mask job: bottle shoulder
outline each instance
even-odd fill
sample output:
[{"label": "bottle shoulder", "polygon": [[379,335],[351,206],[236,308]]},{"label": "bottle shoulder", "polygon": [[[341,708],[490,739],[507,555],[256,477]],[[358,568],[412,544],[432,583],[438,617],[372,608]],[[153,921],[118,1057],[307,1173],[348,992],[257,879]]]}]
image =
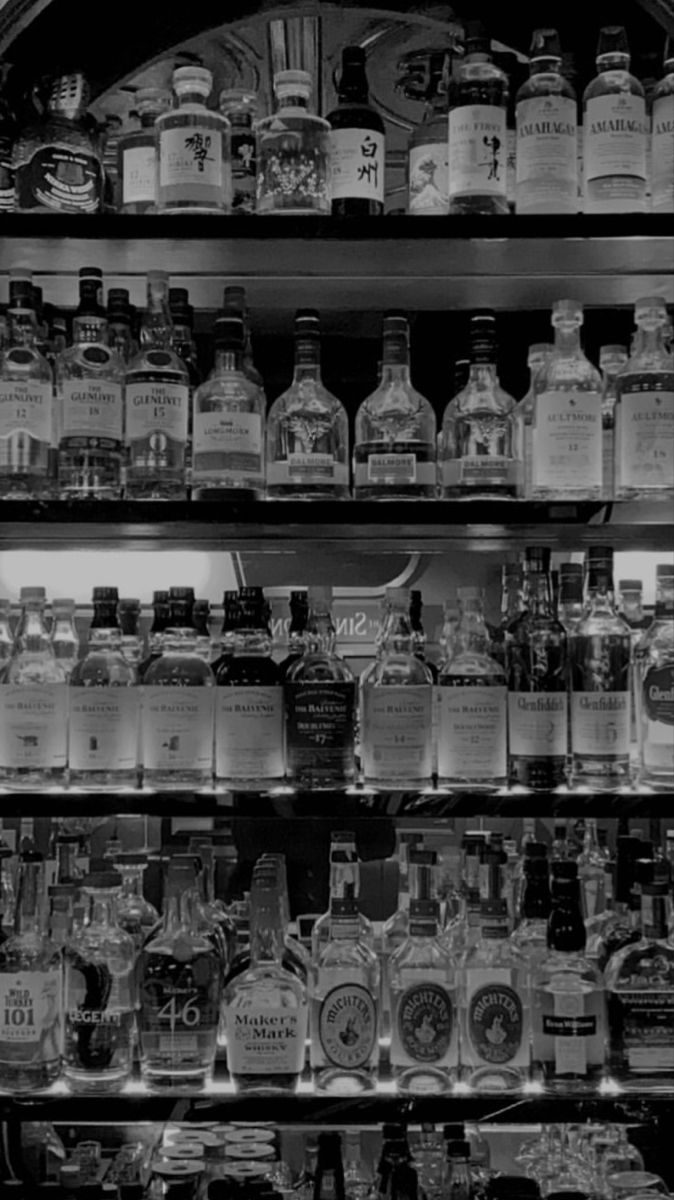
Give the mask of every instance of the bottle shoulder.
[{"label": "bottle shoulder", "polygon": [[196,388],[193,395],[194,412],[203,413],[210,411],[239,411],[264,415],[266,405],[264,395],[256,385],[241,371],[227,372],[214,368],[207,379]]},{"label": "bottle shoulder", "polygon": [[327,136],[330,132],[330,126],[328,120],[310,112],[304,107],[287,106],[268,116],[259,119],[253,126],[263,139],[266,136],[277,136],[287,132],[292,134],[303,133]]},{"label": "bottle shoulder", "polygon": [[261,685],[273,686],[278,685],[281,681],[282,676],[280,668],[271,657],[264,655],[251,656],[235,655],[226,660],[216,672],[216,682],[218,686],[224,686],[239,687]]},{"label": "bottle shoulder", "polygon": [[553,354],[546,365],[537,373],[534,385],[535,396],[552,391],[585,391],[597,393],[598,402],[601,402],[601,393],[603,388],[601,374],[579,349],[575,354]]},{"label": "bottle shoulder", "polygon": [[514,412],[517,406],[515,399],[501,387],[497,380],[488,381],[472,381],[451,399],[445,409],[445,421],[451,422],[464,416],[495,415],[508,416]]},{"label": "bottle shoulder", "polygon": [[506,682],[505,670],[502,665],[486,653],[475,651],[465,651],[458,654],[441,668],[438,680],[439,686],[466,686],[474,680],[476,685],[493,686],[505,686]]},{"label": "bottle shoulder", "polygon": [[101,649],[95,649],[88,652],[85,657],[77,662],[71,674],[69,682],[71,687],[99,687],[103,686],[124,687],[134,686],[138,682],[136,671],[118,650],[105,651]]},{"label": "bottle shoulder", "polygon": [[392,951],[389,961],[389,973],[394,975],[407,969],[421,969],[426,968],[434,971],[447,972],[447,983],[456,967],[450,951],[436,936],[420,937],[410,936]]},{"label": "bottle shoulder", "polygon": [[327,413],[333,418],[347,420],[346,410],[341,401],[326,389],[320,380],[300,380],[294,382],[290,387],[273,401],[269,410],[268,418],[270,422],[288,417],[299,417],[304,414],[309,418]]},{"label": "bottle shoulder", "polygon": [[57,384],[73,379],[101,378],[119,383],[123,382],[126,366],[123,359],[116,350],[105,343],[89,343],[85,344],[75,344],[63,351],[55,361],[54,371]]},{"label": "bottle shoulder", "polygon": [[553,950],[549,952],[536,971],[534,979],[535,986],[558,992],[603,988],[604,984],[602,972],[592,961],[580,953],[564,953]]},{"label": "bottle shoulder", "polygon": [[644,89],[640,81],[627,70],[621,69],[614,69],[600,72],[587,86],[583,94],[583,105],[607,95],[616,94],[632,95],[643,100],[645,95]]},{"label": "bottle shoulder", "polygon": [[384,121],[375,108],[366,102],[346,101],[340,101],[335,109],[326,115],[326,119],[333,131],[348,129],[376,132],[383,135],[385,131]]},{"label": "bottle shoulder", "polygon": [[4,350],[0,356],[0,383],[9,382],[23,382],[27,380],[36,383],[45,383],[51,385],[53,381],[53,375],[51,366],[47,359],[37,350],[33,347],[23,346],[10,346]]},{"label": "bottle shoulder", "polygon": [[215,679],[210,666],[195,653],[183,653],[179,651],[164,650],[162,654],[149,666],[143,677],[143,685],[148,686],[203,686],[210,687],[215,685]]},{"label": "bottle shoulder", "polygon": [[556,96],[576,103],[576,93],[569,81],[559,72],[538,72],[527,79],[517,91],[515,99],[516,105],[529,100],[533,100],[549,96]]},{"label": "bottle shoulder", "polygon": [[429,668],[412,653],[388,653],[384,650],[380,658],[374,660],[361,674],[360,683],[363,688],[385,686],[430,686],[433,682],[432,674]]},{"label": "bottle shoulder", "polygon": [[300,1007],[306,1003],[306,986],[297,974],[280,963],[275,962],[253,964],[249,965],[232,977],[226,988],[227,1006],[234,1008],[249,1008],[273,1006],[281,1008],[286,1007]]},{"label": "bottle shoulder", "polygon": [[343,659],[336,655],[321,651],[305,653],[291,665],[286,674],[285,681],[291,683],[337,682],[354,683],[354,676],[350,668]]},{"label": "bottle shoulder", "polygon": [[159,374],[162,381],[171,382],[188,387],[190,381],[187,366],[177,353],[170,346],[146,343],[141,345],[138,351],[126,366],[125,375],[125,381],[127,385],[150,381]]}]

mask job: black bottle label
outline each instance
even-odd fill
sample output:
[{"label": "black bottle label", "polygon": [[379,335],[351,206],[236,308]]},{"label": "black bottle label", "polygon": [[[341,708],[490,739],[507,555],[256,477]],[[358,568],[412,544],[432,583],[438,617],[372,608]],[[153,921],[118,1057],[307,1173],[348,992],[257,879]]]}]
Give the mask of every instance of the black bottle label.
[{"label": "black bottle label", "polygon": [[17,208],[25,210],[41,208],[57,211],[94,213],[100,211],[103,182],[102,166],[94,155],[65,144],[40,147],[29,160],[18,168],[16,174],[17,196]]},{"label": "black bottle label", "polygon": [[351,682],[316,681],[304,683],[291,683],[286,685],[286,729],[288,768],[291,774],[320,765],[320,769],[348,773],[353,767],[354,735],[355,685]]}]

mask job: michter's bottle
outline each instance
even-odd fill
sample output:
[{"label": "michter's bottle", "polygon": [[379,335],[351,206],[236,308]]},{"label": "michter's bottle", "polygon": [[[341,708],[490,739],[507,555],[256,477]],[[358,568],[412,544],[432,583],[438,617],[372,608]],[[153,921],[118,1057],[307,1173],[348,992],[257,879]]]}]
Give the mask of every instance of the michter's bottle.
[{"label": "michter's bottle", "polygon": [[385,136],[383,119],[368,102],[368,85],[365,64],[365,50],[359,46],[348,46],[342,50],[342,68],[338,91],[338,107],[326,116],[330,126],[332,216],[370,216],[383,214],[385,187]]}]

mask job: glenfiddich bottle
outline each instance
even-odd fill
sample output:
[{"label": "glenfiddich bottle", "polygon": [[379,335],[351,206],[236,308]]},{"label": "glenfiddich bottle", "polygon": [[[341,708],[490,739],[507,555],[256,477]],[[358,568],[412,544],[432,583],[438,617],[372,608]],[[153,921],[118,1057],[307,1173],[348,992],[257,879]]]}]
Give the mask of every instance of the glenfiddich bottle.
[{"label": "glenfiddich bottle", "polygon": [[346,46],[342,52],[342,68],[338,91],[338,107],[326,116],[331,127],[330,148],[332,216],[376,216],[383,214],[385,187],[385,138],[384,123],[379,114],[368,102],[368,84],[365,66],[365,50],[359,46]]}]

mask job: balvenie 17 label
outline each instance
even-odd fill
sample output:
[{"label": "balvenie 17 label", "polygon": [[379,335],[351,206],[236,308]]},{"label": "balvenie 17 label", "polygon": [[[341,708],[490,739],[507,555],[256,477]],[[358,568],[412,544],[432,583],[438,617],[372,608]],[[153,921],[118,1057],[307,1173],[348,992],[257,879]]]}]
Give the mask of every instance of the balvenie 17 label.
[{"label": "balvenie 17 label", "polygon": [[315,767],[318,758],[323,767],[333,767],[338,770],[351,765],[354,746],[355,683],[351,682],[326,682],[287,683],[285,696],[286,704],[287,740],[289,768]]},{"label": "balvenie 17 label", "polygon": [[469,1032],[473,1048],[481,1059],[495,1065],[506,1063],[516,1058],[521,1046],[523,1034],[523,1010],[520,998],[512,988],[504,984],[494,983],[479,988],[470,999],[468,1018]]},{"label": "balvenie 17 label", "polygon": [[58,211],[83,212],[97,212],[100,208],[103,184],[103,174],[101,164],[94,156],[72,146],[58,144],[39,148],[28,161],[17,168],[15,179],[17,192],[17,209],[24,210],[43,208]]},{"label": "balvenie 17 label", "polygon": [[358,984],[343,984],[330,990],[320,1005],[318,1034],[321,1046],[328,1061],[334,1065],[347,1069],[363,1068],[370,1060],[377,1039],[377,1010],[375,999],[366,988]]},{"label": "balvenie 17 label", "polygon": [[410,988],[400,997],[397,1016],[397,1029],[402,1049],[413,1060],[420,1063],[433,1063],[441,1061],[447,1053],[451,1042],[454,1018],[450,996],[441,986],[431,983],[424,983]]},{"label": "balvenie 17 label", "polygon": [[304,1064],[308,1014],[307,1005],[301,1005],[294,1009],[265,1006],[261,1003],[242,1010],[228,1005],[226,1011],[227,1058],[230,1074],[295,1075],[301,1073]]}]

